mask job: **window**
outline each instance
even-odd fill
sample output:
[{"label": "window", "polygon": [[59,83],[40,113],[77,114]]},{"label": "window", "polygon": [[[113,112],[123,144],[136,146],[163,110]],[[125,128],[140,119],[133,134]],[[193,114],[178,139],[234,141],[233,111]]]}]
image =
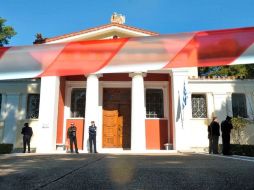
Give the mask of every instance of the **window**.
[{"label": "window", "polygon": [[0,94],[0,113],[1,115],[2,102],[2,94]]},{"label": "window", "polygon": [[38,119],[39,115],[39,111],[40,95],[38,94],[28,94],[27,103],[27,119]]},{"label": "window", "polygon": [[242,117],[247,118],[247,112],[246,103],[246,99],[245,94],[233,93],[232,96],[232,104],[233,116],[235,117],[239,116]]},{"label": "window", "polygon": [[71,97],[71,117],[85,117],[85,113],[86,97],[86,89],[82,88],[76,88],[72,90]]},{"label": "window", "polygon": [[195,118],[207,118],[207,110],[206,95],[204,94],[192,94],[191,98],[192,106],[192,117]]},{"label": "window", "polygon": [[164,117],[163,94],[163,90],[161,89],[147,89],[146,92],[146,117],[149,118],[162,118]]}]

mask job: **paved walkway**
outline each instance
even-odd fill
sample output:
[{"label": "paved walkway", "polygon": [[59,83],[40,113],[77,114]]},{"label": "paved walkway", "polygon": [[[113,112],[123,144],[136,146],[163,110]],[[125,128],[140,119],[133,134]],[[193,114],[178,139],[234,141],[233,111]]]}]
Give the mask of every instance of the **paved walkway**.
[{"label": "paved walkway", "polygon": [[57,154],[45,155],[27,154],[5,155],[0,155],[0,190],[17,189],[189,189],[198,189],[202,190],[209,189],[216,189],[220,190],[225,189],[250,189],[254,190],[254,159],[250,158],[233,156],[233,157],[216,156],[203,154],[190,154],[185,153],[181,154],[166,154],[128,155],[106,154]]}]

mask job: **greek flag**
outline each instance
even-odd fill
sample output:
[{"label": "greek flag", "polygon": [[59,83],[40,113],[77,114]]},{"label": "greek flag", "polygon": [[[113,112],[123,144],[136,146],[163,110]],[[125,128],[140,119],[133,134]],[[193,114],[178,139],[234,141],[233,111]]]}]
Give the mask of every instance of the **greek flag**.
[{"label": "greek flag", "polygon": [[183,90],[182,103],[182,109],[184,109],[187,103],[187,97],[188,99],[187,94],[187,92],[185,82],[184,83]]}]

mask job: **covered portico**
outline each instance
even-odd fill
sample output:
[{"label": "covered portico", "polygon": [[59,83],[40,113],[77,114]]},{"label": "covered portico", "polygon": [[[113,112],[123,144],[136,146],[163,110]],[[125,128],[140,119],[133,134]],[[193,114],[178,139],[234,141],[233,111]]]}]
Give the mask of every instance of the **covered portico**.
[{"label": "covered portico", "polygon": [[[78,128],[78,145],[81,152],[88,152],[88,133],[87,129],[91,121],[95,121],[97,127],[97,146],[99,152],[120,152],[124,151],[139,152],[145,152],[148,150],[157,150],[164,149],[164,143],[174,143],[174,123],[172,119],[174,112],[172,108],[172,102],[171,73],[164,71],[160,73],[146,73],[142,72],[111,74],[94,74],[85,76],[72,81],[70,77],[63,79],[63,77],[47,77],[40,79],[46,83],[41,82],[41,89],[40,108],[40,123],[45,123],[41,129],[42,133],[47,134],[52,134],[51,136],[47,135],[50,141],[48,149],[45,143],[45,136],[38,141],[43,148],[37,147],[37,151],[44,152],[55,151],[56,147],[63,147],[69,142],[65,135],[70,122],[75,122]],[[163,116],[150,118],[147,114],[146,107],[146,92],[153,89],[162,92],[162,99]],[[84,88],[85,98],[84,117],[77,118],[70,117],[71,109],[71,98],[72,90]],[[49,86],[45,83],[56,84],[51,92],[56,93],[49,95]],[[48,110],[55,110],[50,114],[55,118],[50,121],[48,116],[49,111],[43,112],[43,109]],[[47,104],[41,103],[49,100],[50,97],[56,103]],[[43,97],[43,91],[47,93]],[[58,99],[55,98],[57,93]],[[45,118],[44,122],[41,118]]]}]

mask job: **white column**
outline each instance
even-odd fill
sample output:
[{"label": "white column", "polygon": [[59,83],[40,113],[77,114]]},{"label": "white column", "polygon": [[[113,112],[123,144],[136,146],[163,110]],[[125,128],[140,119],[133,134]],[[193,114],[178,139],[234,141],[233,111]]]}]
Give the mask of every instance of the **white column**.
[{"label": "white column", "polygon": [[227,95],[228,96],[226,92],[221,92],[223,93],[215,93],[213,94],[214,100],[214,112],[216,117],[217,115],[219,122],[220,122],[224,120],[229,113],[227,113],[227,110],[232,108],[228,107],[230,108],[227,108],[227,103],[230,107],[230,103],[231,104],[229,99],[227,99]]},{"label": "white column", "polygon": [[211,122],[212,118],[213,117],[215,116],[214,107],[214,101],[213,94],[211,92],[207,92],[209,93],[206,93],[207,101],[207,114],[208,122]]},{"label": "white column", "polygon": [[[92,75],[87,76],[86,96],[86,100],[85,117],[84,140],[84,151],[87,152],[88,152],[89,148],[89,138],[88,127],[90,126],[91,122],[91,121],[95,121],[95,125],[97,126],[97,137],[96,139],[98,143],[98,139],[102,137],[98,135],[102,129],[102,127],[103,126],[99,125],[99,116],[100,118],[99,111],[99,76],[94,74],[90,74]],[[97,143],[97,148],[99,152],[100,150],[101,144]]]},{"label": "white column", "polygon": [[56,137],[57,127],[58,107],[59,91],[60,79],[59,77],[51,76],[49,77],[42,77],[41,80],[40,100],[39,117],[39,123],[37,147],[36,152],[42,153],[46,153],[55,151],[56,149]]},{"label": "white column", "polygon": [[134,152],[144,152],[146,149],[146,140],[145,119],[145,102],[144,95],[145,97],[144,90],[144,81],[143,77],[144,77],[143,73],[133,73],[129,76],[132,77],[132,90],[131,117],[131,150]]},{"label": "white column", "polygon": [[[173,123],[174,149],[179,150],[186,150],[190,148],[190,143],[189,132],[190,128],[189,123],[189,116],[191,113],[191,107],[190,109],[191,104],[190,100],[192,95],[188,93],[188,70],[184,69],[172,69],[171,73],[172,95],[172,103],[173,119]],[[187,103],[184,109],[182,109],[184,83],[187,90],[188,96]]]},{"label": "white column", "polygon": [[[231,92],[227,92],[226,95],[226,114],[229,116],[233,116],[232,103],[232,93]],[[224,117],[222,121],[225,119]]]},{"label": "white column", "polygon": [[[254,118],[254,101],[252,101],[252,93],[250,92],[246,92],[246,102],[247,110],[247,114],[252,121]],[[232,103],[231,105],[231,110],[232,108]],[[233,112],[231,114],[233,117]]]},{"label": "white column", "polygon": [[5,104],[3,117],[4,121],[4,130],[3,143],[12,143],[14,146],[15,149],[16,141],[17,125],[19,100],[19,94],[7,94],[5,97]]}]

